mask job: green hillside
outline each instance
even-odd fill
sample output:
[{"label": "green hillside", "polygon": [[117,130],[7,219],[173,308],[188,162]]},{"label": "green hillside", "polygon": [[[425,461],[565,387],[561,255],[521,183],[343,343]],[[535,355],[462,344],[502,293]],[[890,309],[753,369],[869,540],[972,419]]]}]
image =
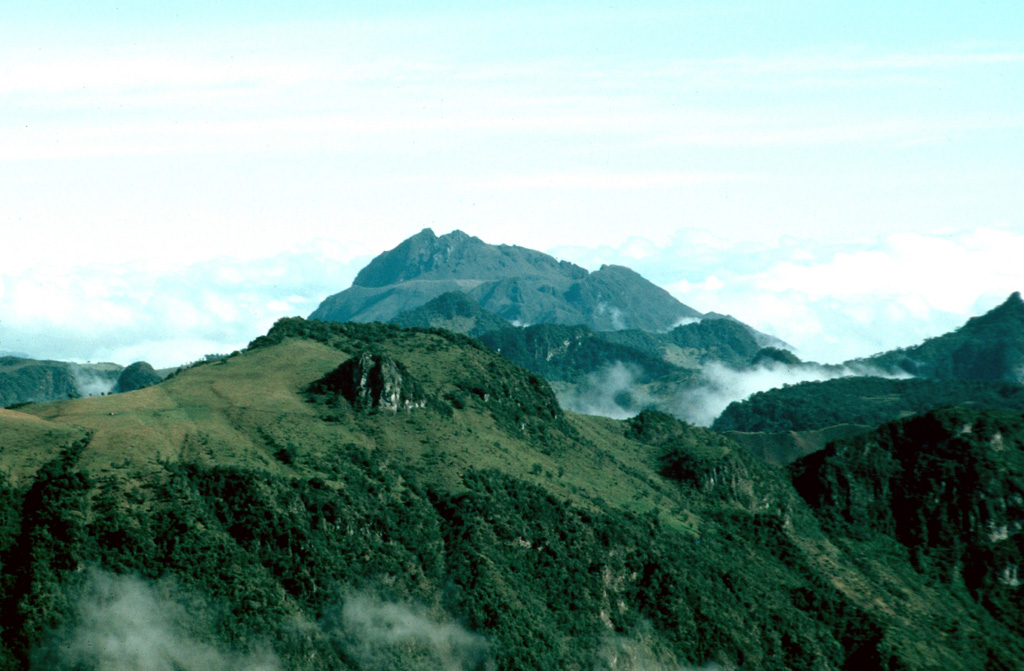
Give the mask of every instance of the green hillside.
[{"label": "green hillside", "polygon": [[1020,382],[1024,381],[1024,300],[1019,292],[1015,292],[1003,303],[985,314],[971,319],[955,331],[927,340],[917,346],[883,353],[862,361],[880,368],[907,372],[916,376],[928,378]]},{"label": "green hillside", "polygon": [[817,382],[805,382],[756,393],[744,401],[731,403],[711,426],[720,431],[801,431],[822,429],[833,425],[849,423],[871,426],[946,406],[963,405],[986,409],[1024,411],[1024,385],[1009,383],[954,380],[894,379],[871,377],[850,377]]},{"label": "green hillside", "polygon": [[[159,384],[126,394],[28,406],[0,412],[0,628],[0,669],[427,669],[651,670],[711,666],[745,669],[950,669],[1019,668],[1024,640],[1003,599],[935,573],[886,527],[849,534],[835,531],[833,508],[801,498],[782,471],[769,467],[727,438],[650,410],[624,422],[565,413],[546,382],[462,335],[373,324],[337,324],[289,318],[237,355],[189,368]],[[1021,458],[1021,421],[999,424],[1005,463]],[[970,535],[946,534],[940,542],[969,552]],[[1017,509],[1011,509],[1006,529],[1016,539]],[[1005,570],[1003,554],[990,567]]]},{"label": "green hillside", "polygon": [[465,293],[458,291],[453,291],[441,295],[421,306],[398,314],[389,322],[402,327],[441,328],[476,337],[491,331],[508,328],[512,325],[506,320],[482,308],[479,303]]}]

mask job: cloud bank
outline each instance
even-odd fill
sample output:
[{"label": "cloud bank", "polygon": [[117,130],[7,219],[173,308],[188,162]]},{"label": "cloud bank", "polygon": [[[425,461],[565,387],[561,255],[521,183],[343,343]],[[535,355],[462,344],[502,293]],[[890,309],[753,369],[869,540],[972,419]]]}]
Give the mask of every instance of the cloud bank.
[{"label": "cloud bank", "polygon": [[1008,229],[984,228],[943,234],[894,234],[841,244],[816,242],[805,239],[783,238],[771,243],[737,242],[723,239],[705,231],[678,231],[666,245],[636,238],[618,247],[569,247],[553,250],[557,255],[590,268],[608,262],[629,265],[695,309],[729,314],[794,346],[801,359],[835,363],[909,345],[947,332],[1003,302],[1013,291],[1024,290],[1024,233]]},{"label": "cloud bank", "polygon": [[349,286],[356,272],[369,259],[338,254],[328,246],[310,245],[272,256],[247,260],[224,257],[181,266],[157,267],[143,263],[75,265],[0,274],[0,349],[24,352],[32,357],[76,361],[110,361],[124,365],[143,359],[158,368],[183,365],[212,353],[229,353],[265,333],[279,317],[309,315],[326,296]]}]

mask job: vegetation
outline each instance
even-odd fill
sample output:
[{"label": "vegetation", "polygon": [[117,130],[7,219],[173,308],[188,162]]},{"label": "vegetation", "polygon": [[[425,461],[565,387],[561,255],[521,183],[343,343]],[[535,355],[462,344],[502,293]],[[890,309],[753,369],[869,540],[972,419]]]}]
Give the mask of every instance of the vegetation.
[{"label": "vegetation", "polygon": [[[1012,620],[1017,592],[974,588],[945,578],[956,556],[1001,577],[1020,534],[992,543],[952,521],[927,539],[926,561],[917,560],[914,538],[866,516],[845,522],[838,476],[853,462],[797,472],[802,498],[783,471],[769,468],[725,437],[650,410],[623,422],[562,412],[546,382],[461,335],[376,324],[335,324],[289,318],[234,357],[183,371],[168,381],[132,393],[1,411],[0,494],[0,668],[101,669],[90,635],[114,631],[119,604],[143,614],[139,599],[159,604],[160,639],[177,642],[152,654],[204,651],[224,668],[341,669],[621,669],[699,667],[711,662],[730,669],[1012,669],[1024,652],[1024,636]],[[978,450],[999,433],[1001,450],[990,466],[955,470],[955,452],[933,453],[934,482],[958,482],[961,495],[1010,523],[1021,518],[1014,504],[998,513],[993,487],[1010,503],[1021,457],[1024,420],[975,413],[944,420],[944,428],[970,421]],[[347,361],[393,362],[393,382],[430,401],[393,412],[346,395]],[[932,429],[916,426],[897,433],[912,446]],[[892,462],[880,438],[866,464]],[[162,668],[219,668],[174,662]],[[821,497],[807,494],[813,473]]]},{"label": "vegetation", "polygon": [[773,432],[814,430],[840,424],[856,424],[874,427],[885,422],[947,406],[962,405],[986,409],[1024,411],[1024,386],[1012,383],[953,380],[891,379],[872,377],[849,377],[820,382],[806,382],[756,393],[744,401],[731,403],[715,421],[711,427],[718,431]]},{"label": "vegetation", "polygon": [[927,340],[919,345],[877,355],[860,362],[895,371],[902,371],[925,378],[1021,382],[1024,368],[1024,301],[1019,292],[1015,292],[1003,304],[983,315],[973,318],[953,332]]}]

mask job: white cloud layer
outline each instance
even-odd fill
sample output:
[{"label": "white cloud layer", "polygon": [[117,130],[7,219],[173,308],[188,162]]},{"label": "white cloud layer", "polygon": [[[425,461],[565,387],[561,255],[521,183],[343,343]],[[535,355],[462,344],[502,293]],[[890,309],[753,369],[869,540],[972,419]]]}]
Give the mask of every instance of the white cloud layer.
[{"label": "white cloud layer", "polygon": [[[949,331],[1004,301],[1010,293],[1024,289],[1024,233],[1003,229],[982,229],[945,235],[892,234],[880,239],[828,246],[788,237],[770,244],[727,241],[705,231],[678,231],[665,241],[633,237],[616,247],[561,247],[549,251],[593,270],[605,263],[628,265],[699,311],[726,313],[793,345],[803,359],[832,363],[917,343]],[[319,241],[249,261],[225,257],[181,265],[140,263],[30,267],[9,266],[0,276],[0,351],[24,352],[40,358],[127,363],[143,359],[159,367],[177,366],[210,353],[230,352],[262,334],[280,317],[310,314],[325,297],[349,287],[357,271],[377,252]],[[492,243],[519,244],[507,236],[484,240]]]},{"label": "white cloud layer", "polygon": [[265,333],[279,317],[309,315],[326,296],[350,285],[356,271],[369,260],[364,257],[338,258],[331,255],[329,246],[305,246],[272,257],[243,261],[226,257],[177,267],[155,267],[134,263],[38,268],[0,275],[0,351],[22,352],[37,358],[83,361],[112,361],[123,365],[143,359],[158,368],[178,366],[212,353],[226,353],[245,346],[252,339]]},{"label": "white cloud layer", "polygon": [[[1024,291],[1024,233],[1005,229],[986,228],[943,235],[896,233],[874,240],[824,246],[788,237],[773,244],[733,244],[705,232],[678,232],[669,244],[658,246],[634,239],[619,247],[585,248],[559,248],[556,254],[590,267],[606,262],[629,265],[695,309],[730,314],[748,324],[791,343],[802,358],[832,363],[917,343],[949,331],[1004,301],[1013,291]],[[634,251],[638,247],[648,253],[638,258]]]}]

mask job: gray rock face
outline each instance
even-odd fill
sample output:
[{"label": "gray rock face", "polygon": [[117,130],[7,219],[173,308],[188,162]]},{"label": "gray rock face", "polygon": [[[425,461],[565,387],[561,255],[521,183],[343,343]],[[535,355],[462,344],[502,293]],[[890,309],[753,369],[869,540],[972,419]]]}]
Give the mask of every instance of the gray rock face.
[{"label": "gray rock face", "polygon": [[326,298],[310,318],[324,321],[389,322],[403,312],[415,309],[445,293],[457,291],[467,294],[486,310],[508,321],[522,323],[584,324],[597,331],[607,331],[633,328],[651,331],[666,331],[684,319],[699,318],[702,314],[683,304],[630,269],[619,266],[605,266],[593,273],[573,264],[527,248],[488,244],[459,230],[439,237],[428,228],[374,259],[356,277],[351,288]]},{"label": "gray rock face", "polygon": [[310,391],[314,393],[334,393],[346,399],[354,408],[363,410],[374,409],[395,413],[426,407],[426,399],[418,385],[400,363],[385,354],[374,354],[365,352],[346,361],[333,371],[313,385]]}]

